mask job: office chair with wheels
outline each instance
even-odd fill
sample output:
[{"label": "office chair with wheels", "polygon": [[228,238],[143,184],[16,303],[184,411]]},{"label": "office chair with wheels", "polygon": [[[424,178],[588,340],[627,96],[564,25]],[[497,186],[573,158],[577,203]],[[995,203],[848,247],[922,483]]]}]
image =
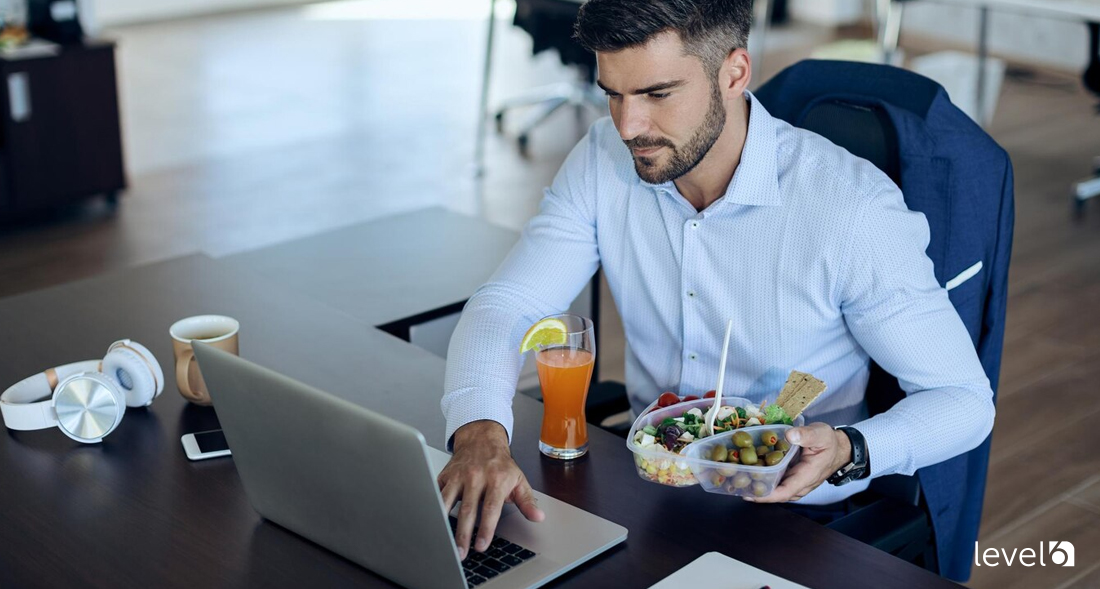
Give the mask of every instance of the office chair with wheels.
[{"label": "office chair with wheels", "polygon": [[[1012,169],[1008,154],[951,102],[942,87],[929,79],[898,68],[874,64],[808,60],[792,66],[762,86],[755,95],[773,116],[817,133],[876,165],[900,185],[909,208],[925,214],[932,235],[927,250],[940,284],[977,269],[977,273],[948,293],[971,337],[996,398],[1003,341],[1008,268],[1014,217]],[[950,460],[921,469],[912,477],[883,477],[872,482],[871,504],[832,524],[835,529],[959,580],[969,579],[972,550],[977,536],[989,456],[989,438],[977,448]],[[885,410],[905,395],[895,379],[873,364],[866,396],[871,415]]]},{"label": "office chair with wheels", "polygon": [[573,28],[582,0],[517,0],[514,24],[528,32],[532,37],[534,54],[549,49],[556,49],[563,63],[577,67],[577,79],[570,83],[560,83],[538,88],[504,102],[494,114],[497,133],[503,133],[506,114],[514,109],[526,107],[537,107],[528,120],[520,127],[516,140],[519,151],[526,158],[532,131],[563,107],[575,107],[579,118],[586,107],[601,115],[606,112],[606,98],[595,84],[596,70],[595,56],[583,48],[573,40]]}]

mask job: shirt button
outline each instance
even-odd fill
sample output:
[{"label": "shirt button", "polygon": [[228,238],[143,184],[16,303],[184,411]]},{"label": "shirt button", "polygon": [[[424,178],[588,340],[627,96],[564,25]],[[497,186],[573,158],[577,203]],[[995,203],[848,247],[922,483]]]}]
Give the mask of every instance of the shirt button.
[{"label": "shirt button", "polygon": [[693,360],[697,360],[697,355],[698,354],[693,353],[689,354],[689,359],[695,361]]},{"label": "shirt button", "polygon": [[697,229],[699,227],[699,223],[697,221],[693,221],[691,224],[691,225],[693,229]]},{"label": "shirt button", "polygon": [[695,295],[694,291],[688,291],[687,294],[690,297],[694,297]]}]

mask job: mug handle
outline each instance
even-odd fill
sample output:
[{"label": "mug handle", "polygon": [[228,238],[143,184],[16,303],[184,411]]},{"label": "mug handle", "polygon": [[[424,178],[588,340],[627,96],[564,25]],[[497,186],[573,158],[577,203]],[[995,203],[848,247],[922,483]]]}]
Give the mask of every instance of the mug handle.
[{"label": "mug handle", "polygon": [[194,398],[194,394],[191,389],[191,384],[189,378],[189,370],[191,363],[195,361],[194,353],[192,348],[188,347],[183,351],[181,356],[176,363],[176,369],[177,383],[180,387],[183,394],[190,399]]}]

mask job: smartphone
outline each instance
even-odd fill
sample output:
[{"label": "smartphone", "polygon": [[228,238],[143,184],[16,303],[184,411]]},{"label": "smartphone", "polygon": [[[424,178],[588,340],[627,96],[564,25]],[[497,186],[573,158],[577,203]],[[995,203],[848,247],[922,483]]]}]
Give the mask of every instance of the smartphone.
[{"label": "smartphone", "polygon": [[180,438],[187,458],[194,461],[225,456],[229,456],[231,452],[221,429],[185,434]]}]

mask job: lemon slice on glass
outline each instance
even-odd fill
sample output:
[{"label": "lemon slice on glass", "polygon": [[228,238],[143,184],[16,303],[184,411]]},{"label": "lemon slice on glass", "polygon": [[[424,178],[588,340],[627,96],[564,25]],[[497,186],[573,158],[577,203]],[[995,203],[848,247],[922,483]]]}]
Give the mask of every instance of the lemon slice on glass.
[{"label": "lemon slice on glass", "polygon": [[520,347],[520,353],[525,353],[540,346],[563,345],[567,343],[567,329],[565,324],[562,320],[555,318],[545,318],[533,325],[523,336]]}]

